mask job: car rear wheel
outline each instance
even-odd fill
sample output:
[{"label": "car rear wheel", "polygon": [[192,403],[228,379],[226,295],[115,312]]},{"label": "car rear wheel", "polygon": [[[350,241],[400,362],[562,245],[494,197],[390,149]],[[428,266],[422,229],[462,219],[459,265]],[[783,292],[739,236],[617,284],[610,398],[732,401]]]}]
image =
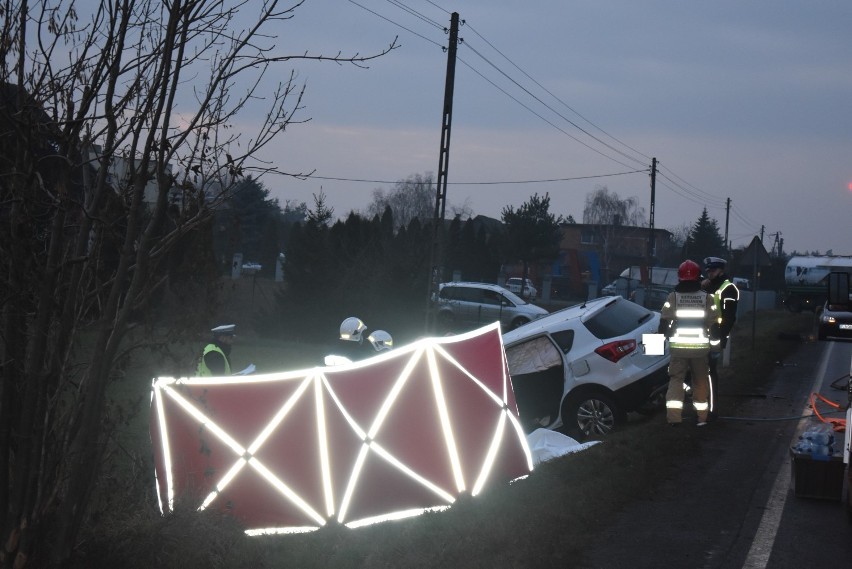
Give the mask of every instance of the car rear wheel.
[{"label": "car rear wheel", "polygon": [[510,324],[509,329],[510,331],[515,329],[529,322],[530,320],[524,317],[518,317],[513,320]]},{"label": "car rear wheel", "polygon": [[612,396],[602,391],[596,390],[573,394],[566,399],[562,409],[563,430],[570,436],[578,441],[582,441],[590,437],[605,436],[624,423],[626,418],[624,411],[620,409]]},{"label": "car rear wheel", "polygon": [[653,415],[665,409],[667,388],[663,388],[657,390],[650,396],[646,402],[635,410],[639,414],[645,416]]}]

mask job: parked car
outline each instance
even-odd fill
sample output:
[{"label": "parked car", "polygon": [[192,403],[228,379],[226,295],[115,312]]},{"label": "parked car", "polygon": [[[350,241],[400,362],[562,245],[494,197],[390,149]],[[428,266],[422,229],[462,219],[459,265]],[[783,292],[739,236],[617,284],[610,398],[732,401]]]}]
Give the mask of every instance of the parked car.
[{"label": "parked car", "polygon": [[642,341],[642,334],[656,334],[661,315],[616,295],[615,297],[603,297],[557,311],[518,329],[504,334],[503,338],[512,382],[521,419],[528,431],[543,427],[559,430],[578,440],[607,434],[624,422],[628,412],[656,409],[663,407],[668,383],[667,366],[670,358],[666,348],[664,355],[646,355]]},{"label": "parked car", "polygon": [[530,279],[526,278],[526,279],[518,277],[512,277],[507,280],[505,288],[510,291],[524,298],[536,298],[538,294],[537,290]]},{"label": "parked car", "polygon": [[247,262],[242,265],[242,271],[251,274],[258,272],[262,269],[262,265],[258,263],[252,262]]},{"label": "parked car", "polygon": [[442,330],[454,330],[461,326],[475,326],[500,320],[502,330],[510,330],[547,315],[548,311],[527,301],[508,290],[495,284],[475,282],[448,282],[440,285],[436,300],[437,319]]},{"label": "parked car", "polygon": [[852,339],[852,302],[850,298],[850,304],[833,304],[826,302],[819,317],[818,330],[818,340],[837,339]]}]

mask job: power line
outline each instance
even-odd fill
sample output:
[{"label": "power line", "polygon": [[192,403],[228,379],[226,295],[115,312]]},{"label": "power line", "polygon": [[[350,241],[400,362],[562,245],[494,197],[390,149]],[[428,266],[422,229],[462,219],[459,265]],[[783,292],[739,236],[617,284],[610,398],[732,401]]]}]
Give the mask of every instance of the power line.
[{"label": "power line", "polygon": [[592,122],[545,87],[520,67],[487,39],[478,32],[472,25],[468,24],[467,27],[519,71],[536,85],[558,102],[575,114],[577,116],[596,129],[613,140],[650,161],[652,158],[646,155],[620,140]]},{"label": "power line", "polygon": [[362,5],[354,0],[348,0],[349,2],[378,17],[420,38],[437,46],[438,47],[443,49],[443,45],[396,22],[382,15],[377,12]]},{"label": "power line", "polygon": [[[670,169],[665,166],[662,166],[669,174],[687,186],[688,186],[697,192],[697,195],[701,195],[712,200],[714,200],[718,207],[724,207],[725,203],[725,200],[715,195],[701,189],[680,177]],[[687,192],[686,188],[678,184],[678,186],[683,188]],[[672,180],[672,183],[677,183]]]},{"label": "power line", "polygon": [[444,11],[445,13],[450,14],[450,12],[442,7],[438,5],[430,0],[426,0],[427,2],[440,10]]},{"label": "power line", "polygon": [[702,203],[706,204],[709,203],[714,207],[721,208],[725,207],[725,201],[716,201],[718,198],[713,197],[713,200],[708,200],[706,196],[697,193],[689,188],[685,187],[662,172],[657,171],[659,175],[673,185],[680,189],[683,193],[678,192],[669,186],[665,186],[680,195],[698,203]]},{"label": "power line", "polygon": [[732,207],[732,213],[744,223],[748,227],[757,228],[760,224],[754,222],[748,219],[740,212],[738,208]]},{"label": "power line", "polygon": [[[459,186],[488,185],[534,184],[573,181],[620,176],[639,173],[647,173],[647,170],[633,170],[622,172],[603,174],[571,177],[543,179],[525,180],[484,181],[476,182],[447,182],[448,185]],[[305,181],[313,179],[365,183],[390,184],[396,184],[402,182],[402,180],[388,181],[389,180],[366,179],[326,176],[311,175],[309,176],[300,176],[297,178]]]},{"label": "power line", "polygon": [[389,3],[398,7],[404,11],[433,26],[440,30],[444,30],[445,26],[440,25],[440,24],[417,11],[409,7],[399,0],[385,0]]},{"label": "power line", "polygon": [[558,126],[525,104],[492,81],[468,63],[463,59],[459,57],[458,60],[494,87],[523,107],[536,116],[554,128],[580,144],[604,157],[613,161],[627,168],[633,167],[612,157],[584,142]]},{"label": "power line", "polygon": [[[469,42],[465,42],[461,45],[465,46],[507,79],[546,108],[594,140],[599,143],[627,159],[632,160],[640,164],[645,163],[640,160],[623,152],[598,138],[553,108],[523,86],[472,46]],[[575,140],[578,139],[571,137]]]}]

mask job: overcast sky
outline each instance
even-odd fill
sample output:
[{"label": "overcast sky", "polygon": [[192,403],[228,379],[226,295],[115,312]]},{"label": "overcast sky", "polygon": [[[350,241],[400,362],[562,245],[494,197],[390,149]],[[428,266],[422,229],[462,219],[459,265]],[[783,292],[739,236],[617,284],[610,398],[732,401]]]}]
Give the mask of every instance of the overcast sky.
[{"label": "overcast sky", "polygon": [[278,26],[278,47],[284,53],[363,54],[378,52],[398,36],[399,48],[369,64],[369,69],[305,62],[293,64],[307,87],[301,118],[312,119],[288,130],[265,155],[286,172],[316,171],[317,178],[306,181],[283,177],[262,178],[275,198],[311,204],[321,190],[338,217],[367,207],[374,189],[419,172],[437,174],[447,59],[445,50],[451,11],[465,21],[460,30],[449,160],[448,209],[467,203],[474,213],[499,218],[504,205],[519,206],[535,193],[551,195],[551,212],[581,221],[585,196],[601,184],[625,198],[635,196],[649,214],[651,157],[659,160],[654,226],[672,230],[695,223],[705,206],[725,235],[727,198],[732,199],[728,233],[734,247],[746,246],[762,230],[767,251],[780,235],[786,251],[832,250],[836,254],[852,254],[852,1],[846,0],[787,1],[771,0],[692,2],[669,0],[538,0],[531,2],[496,0],[431,1],[427,0],[307,0],[291,20]]}]

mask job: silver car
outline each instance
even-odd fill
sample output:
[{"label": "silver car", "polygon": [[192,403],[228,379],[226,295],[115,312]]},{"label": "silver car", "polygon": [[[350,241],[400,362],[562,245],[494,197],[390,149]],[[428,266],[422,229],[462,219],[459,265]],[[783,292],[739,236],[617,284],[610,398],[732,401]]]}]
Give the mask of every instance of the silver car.
[{"label": "silver car", "polygon": [[500,320],[502,330],[512,330],[522,325],[547,315],[548,311],[525,300],[506,289],[495,284],[476,282],[448,282],[440,285],[434,307],[437,312],[437,319],[443,331],[457,330],[461,328],[471,328]]},{"label": "silver car", "polygon": [[552,313],[523,327],[502,335],[521,421],[529,431],[542,427],[560,430],[578,440],[607,434],[624,422],[629,411],[650,411],[662,406],[668,382],[667,367],[670,355],[646,355],[643,345],[643,334],[657,334],[660,314],[618,296],[599,298]]}]

